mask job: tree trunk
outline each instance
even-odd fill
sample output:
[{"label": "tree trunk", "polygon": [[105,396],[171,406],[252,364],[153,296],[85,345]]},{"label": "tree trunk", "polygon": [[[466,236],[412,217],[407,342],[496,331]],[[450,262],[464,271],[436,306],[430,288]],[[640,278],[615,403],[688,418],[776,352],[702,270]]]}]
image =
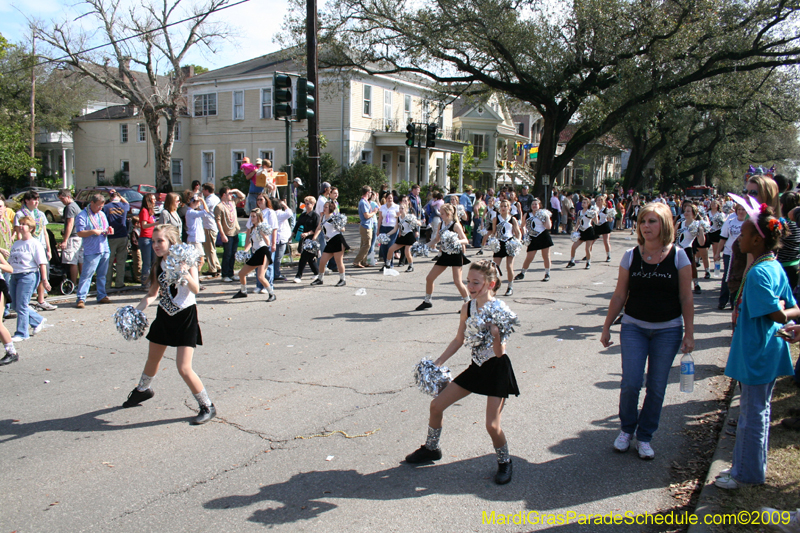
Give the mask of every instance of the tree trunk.
[{"label": "tree trunk", "polygon": [[174,142],[174,138],[177,121],[175,114],[166,116],[166,135],[163,144],[161,143],[160,116],[156,111],[149,107],[145,107],[142,111],[145,117],[154,147],[154,153],[155,187],[161,193],[167,193],[172,192],[171,177],[171,158]]},{"label": "tree trunk", "polygon": [[549,176],[549,185],[547,190],[551,187],[554,179],[553,164],[557,147],[557,143],[559,134],[556,130],[556,113],[545,113],[543,116],[543,125],[537,158],[535,175],[537,179],[534,189],[534,195],[542,199],[544,205],[549,205],[546,195],[546,189],[542,179],[545,175]]}]

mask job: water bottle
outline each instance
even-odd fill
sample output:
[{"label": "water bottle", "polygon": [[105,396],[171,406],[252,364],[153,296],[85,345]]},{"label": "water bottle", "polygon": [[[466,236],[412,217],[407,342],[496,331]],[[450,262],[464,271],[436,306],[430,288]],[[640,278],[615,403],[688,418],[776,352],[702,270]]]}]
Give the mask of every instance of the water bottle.
[{"label": "water bottle", "polygon": [[689,393],[693,392],[695,370],[694,361],[690,352],[682,356],[681,361],[680,391],[684,393]]}]

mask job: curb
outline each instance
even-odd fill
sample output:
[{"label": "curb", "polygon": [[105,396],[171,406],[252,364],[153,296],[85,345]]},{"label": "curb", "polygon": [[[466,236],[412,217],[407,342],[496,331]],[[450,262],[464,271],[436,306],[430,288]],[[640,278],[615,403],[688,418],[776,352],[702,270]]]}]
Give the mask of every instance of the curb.
[{"label": "curb", "polygon": [[703,523],[705,516],[718,513],[719,509],[718,503],[721,490],[714,485],[714,481],[719,472],[730,467],[735,440],[735,436],[727,434],[726,430],[729,426],[727,421],[731,419],[738,419],[740,393],[735,391],[729,404],[725,419],[705,482],[698,499],[694,513],[698,518],[698,523],[688,527],[687,533],[711,533],[712,529],[707,525]]}]

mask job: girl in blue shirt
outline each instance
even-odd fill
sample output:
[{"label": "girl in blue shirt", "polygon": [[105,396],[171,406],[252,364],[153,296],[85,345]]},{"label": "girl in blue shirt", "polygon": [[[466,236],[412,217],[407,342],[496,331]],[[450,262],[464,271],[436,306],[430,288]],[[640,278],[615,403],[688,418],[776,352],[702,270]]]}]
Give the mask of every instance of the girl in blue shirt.
[{"label": "girl in blue shirt", "polygon": [[751,208],[751,217],[743,224],[739,239],[741,252],[752,254],[755,259],[747,270],[734,302],[734,321],[735,327],[725,374],[741,383],[740,411],[731,469],[723,471],[714,484],[723,489],[736,489],[742,484],[764,484],[767,462],[771,394],[778,376],[793,374],[793,369],[787,342],[776,335],[779,325],[800,317],[800,313],[782,267],[775,259],[774,251],[778,249],[781,238],[787,230],[786,223],[775,217],[771,208],[762,203],[756,217]]}]

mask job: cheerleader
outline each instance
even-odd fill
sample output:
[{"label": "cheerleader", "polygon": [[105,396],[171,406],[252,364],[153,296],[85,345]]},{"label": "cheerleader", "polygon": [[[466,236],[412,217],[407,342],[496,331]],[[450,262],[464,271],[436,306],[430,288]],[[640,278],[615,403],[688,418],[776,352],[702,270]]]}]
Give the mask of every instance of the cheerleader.
[{"label": "cheerleader", "polygon": [[315,240],[322,231],[324,235],[326,242],[319,264],[321,266],[318,277],[310,284],[314,286],[322,285],[325,272],[324,266],[332,258],[334,258],[338,271],[340,280],[336,285],[336,287],[346,286],[345,273],[345,269],[343,261],[344,247],[344,240],[341,232],[336,229],[330,220],[335,211],[335,207],[331,201],[325,204],[320,224],[316,229],[314,235]]},{"label": "cheerleader", "polygon": [[[506,345],[501,342],[500,332],[495,324],[490,327],[492,338],[489,343],[472,349],[472,364],[450,383],[431,401],[427,442],[404,459],[411,464],[429,463],[443,458],[439,443],[441,435],[444,411],[450,406],[472,393],[487,396],[486,427],[496,452],[498,464],[495,482],[502,485],[508,483],[512,476],[512,464],[505,435],[501,427],[501,415],[505,401],[512,394],[518,396],[519,390],[510,360],[505,351]],[[468,318],[480,312],[486,304],[494,301],[494,295],[499,285],[497,268],[493,262],[485,260],[471,264],[468,274],[469,294],[473,297],[462,306],[458,330],[455,337],[435,362],[437,366],[443,365],[464,343]]]},{"label": "cheerleader", "polygon": [[[692,269],[692,279],[695,294],[700,294],[701,290],[697,276],[697,269],[695,261],[695,251],[693,247],[695,240],[701,245],[705,244],[705,237],[703,227],[699,220],[696,219],[698,215],[698,207],[690,202],[685,202],[682,207],[684,216],[683,220],[679,222],[676,232],[677,236],[677,246],[683,249],[689,257]],[[696,221],[699,223],[693,227],[693,225]]]},{"label": "cheerleader", "polygon": [[591,248],[593,243],[596,238],[594,227],[598,222],[598,215],[596,210],[590,208],[591,201],[585,197],[582,200],[582,208],[578,216],[578,228],[576,232],[579,236],[578,240],[573,243],[571,250],[571,256],[566,268],[571,268],[575,266],[575,254],[577,249],[581,243],[585,243],[586,261],[586,269],[590,269],[591,265]]},{"label": "cheerleader", "polygon": [[244,251],[255,250],[239,271],[240,290],[231,298],[235,299],[248,297],[246,285],[246,278],[249,273],[256,269],[257,279],[267,291],[269,295],[267,302],[274,302],[276,298],[272,287],[266,277],[266,271],[272,260],[271,244],[275,228],[270,227],[266,232],[259,226],[263,221],[263,212],[257,207],[251,211],[249,221],[249,234]]},{"label": "cheerleader", "polygon": [[399,234],[387,253],[387,260],[381,270],[382,272],[385,268],[389,268],[393,265],[394,253],[401,248],[405,248],[405,255],[408,265],[406,272],[414,272],[413,259],[411,252],[411,247],[416,241],[417,236],[415,230],[415,226],[408,223],[404,218],[407,216],[408,206],[407,202],[401,202],[395,227],[387,235]]},{"label": "cheerleader", "polygon": [[442,220],[441,229],[429,244],[431,248],[439,242],[444,231],[451,231],[457,234],[463,251],[454,254],[441,251],[434,265],[426,278],[426,292],[424,300],[415,310],[423,310],[431,308],[432,304],[431,300],[435,281],[448,267],[452,267],[453,281],[462,298],[465,302],[469,300],[469,294],[462,280],[462,266],[471,263],[464,254],[463,249],[468,242],[466,236],[460,223],[455,220],[455,210],[452,205],[446,204],[441,207],[440,213]]},{"label": "cheerleader", "polygon": [[150,282],[147,295],[138,303],[137,310],[144,311],[158,296],[158,312],[146,337],[150,341],[148,357],[139,383],[131,392],[122,407],[127,408],[136,406],[154,396],[151,384],[159,369],[160,363],[168,346],[177,347],[176,363],[178,371],[199,404],[199,414],[190,421],[192,425],[204,424],[216,416],[216,410],[199,378],[192,368],[192,360],[195,347],[202,344],[202,338],[197,316],[196,295],[199,291],[199,279],[197,267],[193,265],[184,276],[186,284],[168,284],[164,271],[166,258],[172,245],[180,243],[180,234],[176,226],[164,224],[155,226],[152,239],[152,247],[155,254],[160,260],[156,262],[150,273]]},{"label": "cheerleader", "polygon": [[531,214],[527,217],[526,226],[529,242],[527,249],[527,254],[520,272],[514,279],[517,280],[523,280],[526,272],[535,258],[537,250],[541,250],[545,269],[545,275],[542,281],[546,282],[550,281],[550,248],[554,245],[549,231],[552,227],[551,215],[549,211],[541,208],[541,203],[539,199],[534,197],[531,206]]},{"label": "cheerleader", "polygon": [[499,211],[496,215],[492,222],[492,229],[489,235],[497,238],[500,243],[500,250],[494,253],[493,260],[499,267],[503,257],[506,258],[506,266],[508,287],[505,296],[509,296],[513,295],[513,267],[515,256],[508,253],[507,244],[512,238],[521,239],[521,231],[517,219],[510,213],[511,209],[511,202],[508,200],[502,200],[499,207]]},{"label": "cheerleader", "polygon": [[706,237],[707,242],[710,242],[713,256],[714,276],[717,277],[721,274],[720,263],[722,245],[720,241],[721,237],[721,229],[727,217],[721,210],[719,201],[713,199],[709,205],[709,220],[711,227]]},{"label": "cheerleader", "polygon": [[302,280],[302,275],[307,263],[313,274],[312,281],[318,278],[317,258],[316,254],[308,251],[303,248],[305,242],[312,239],[319,224],[319,214],[315,212],[314,208],[317,200],[312,196],[307,196],[304,200],[304,212],[298,217],[294,229],[297,235],[296,239],[299,244],[299,248],[301,252],[296,275],[294,279],[294,283],[299,284]]},{"label": "cheerleader", "polygon": [[524,222],[523,219],[523,212],[521,204],[518,200],[514,191],[509,191],[507,194],[507,198],[510,203],[510,208],[509,212],[512,217],[516,219],[521,228]]},{"label": "cheerleader", "polygon": [[601,236],[607,256],[606,262],[611,262],[610,251],[610,235],[612,231],[612,225],[614,221],[614,213],[607,206],[605,195],[598,195],[595,200],[595,204],[598,211],[598,221],[597,225],[594,229],[596,238]]}]

